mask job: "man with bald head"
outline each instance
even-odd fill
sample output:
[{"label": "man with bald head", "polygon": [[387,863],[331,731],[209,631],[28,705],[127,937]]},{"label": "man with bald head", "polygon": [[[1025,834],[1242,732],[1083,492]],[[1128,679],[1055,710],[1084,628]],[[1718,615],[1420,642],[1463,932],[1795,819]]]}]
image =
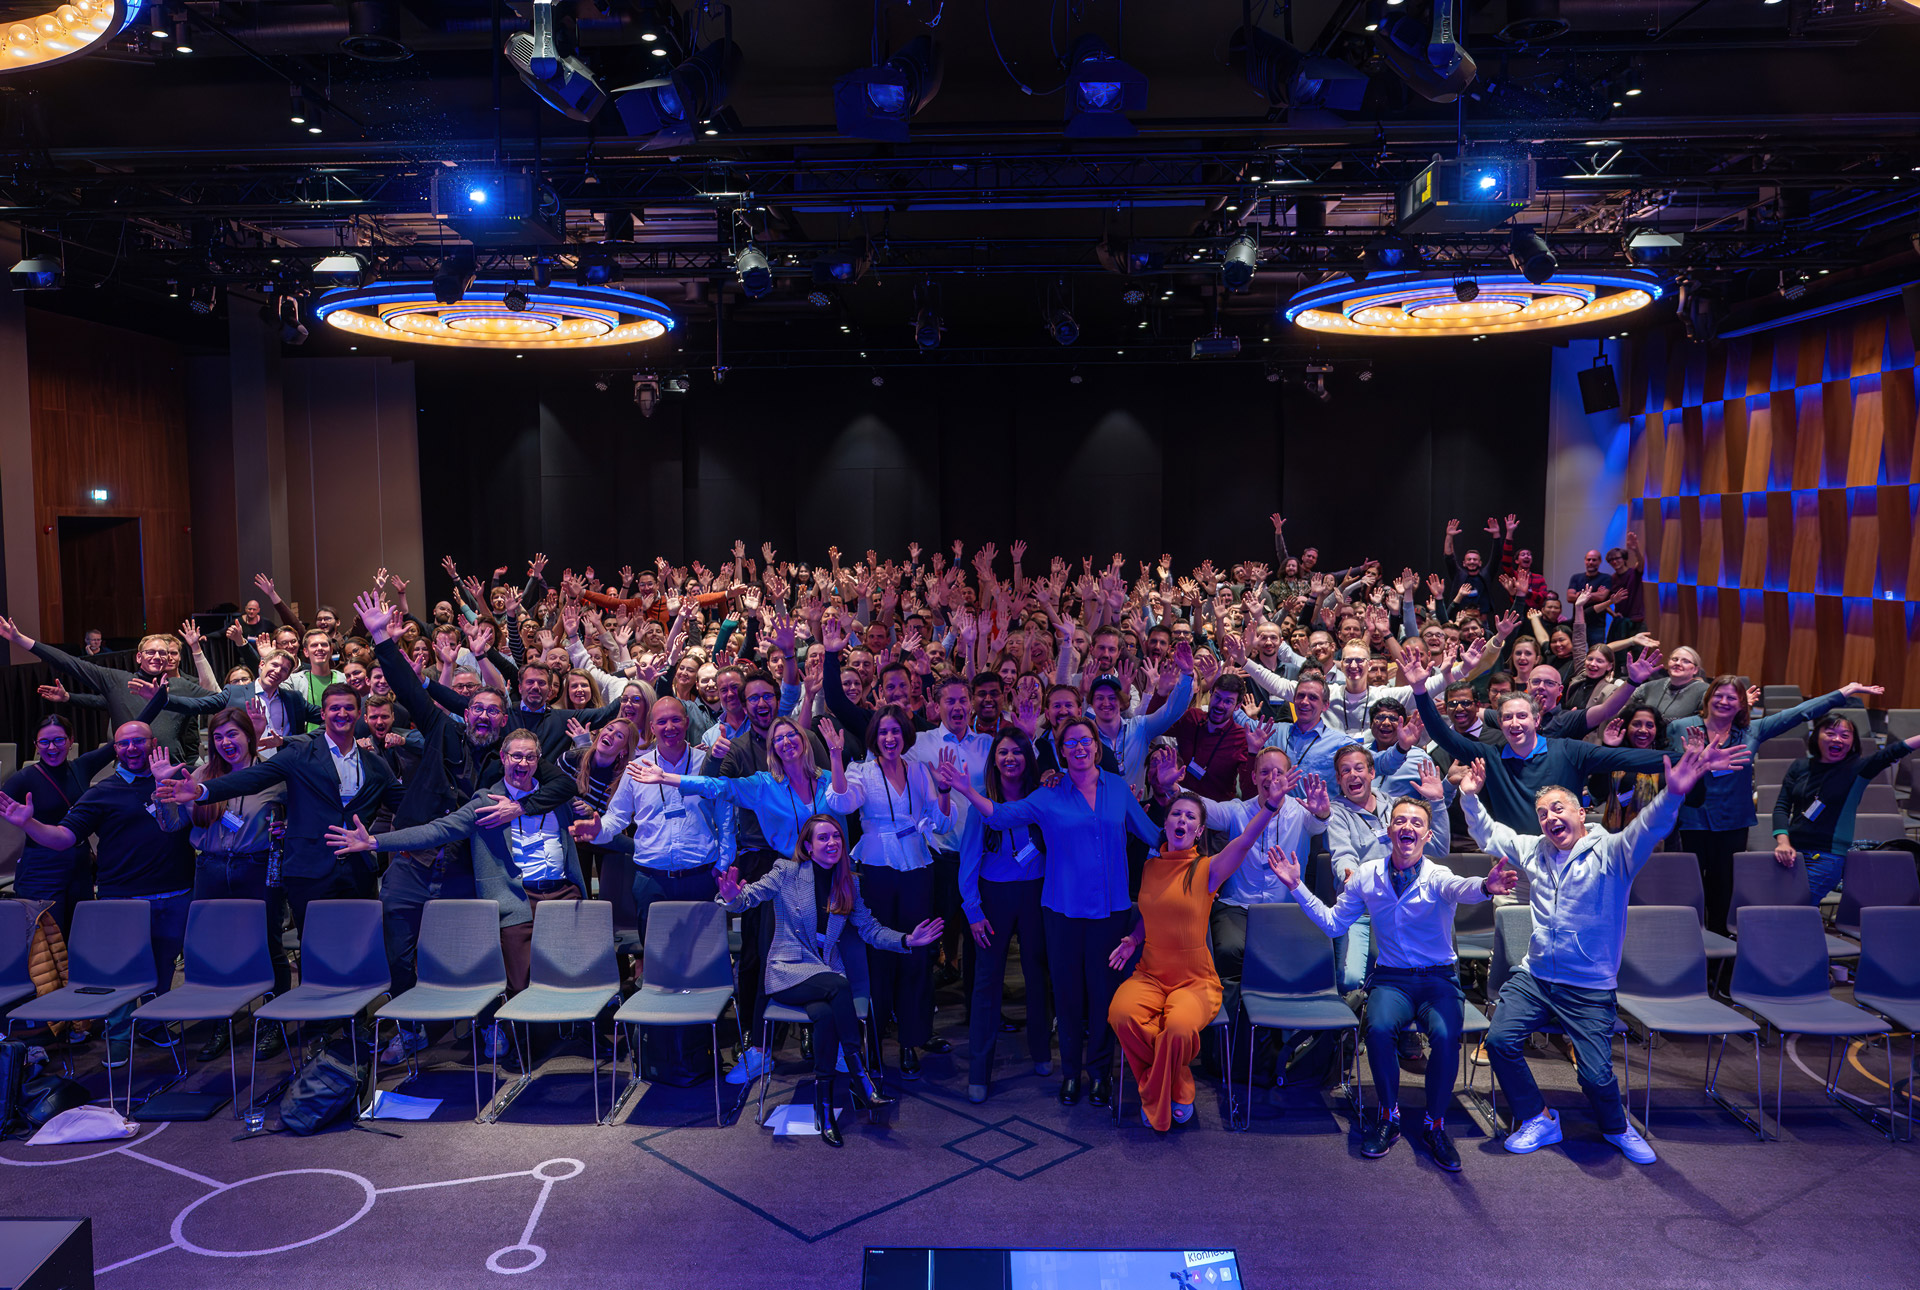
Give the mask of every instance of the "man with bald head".
[{"label": "man with bald head", "polygon": [[[183,944],[194,875],[194,854],[187,832],[168,832],[161,827],[152,804],[155,781],[150,761],[157,746],[150,725],[132,720],[114,730],[115,772],[87,789],[56,825],[33,820],[31,794],[21,803],[0,794],[0,813],[38,845],[62,851],[91,836],[97,839],[97,889],[101,899],[136,898],[150,903],[154,963],[159,993],[169,989]],[[109,1019],[109,1066],[127,1061],[131,1006]],[[142,1036],[156,1043],[172,1044],[162,1027]]]},{"label": "man with bald head", "polygon": [[[1538,709],[1538,734],[1543,737],[1581,739],[1591,731],[1602,728],[1625,708],[1634,693],[1635,686],[1616,686],[1605,699],[1589,708],[1564,710],[1559,706],[1564,693],[1564,682],[1556,665],[1544,662],[1535,665],[1524,678],[1526,695],[1533,699]],[[1641,677],[1650,676],[1660,660],[1657,653],[1630,664],[1630,673],[1638,686]],[[1498,723],[1489,722],[1483,727],[1480,740],[1495,749],[1506,743],[1506,736]]]}]

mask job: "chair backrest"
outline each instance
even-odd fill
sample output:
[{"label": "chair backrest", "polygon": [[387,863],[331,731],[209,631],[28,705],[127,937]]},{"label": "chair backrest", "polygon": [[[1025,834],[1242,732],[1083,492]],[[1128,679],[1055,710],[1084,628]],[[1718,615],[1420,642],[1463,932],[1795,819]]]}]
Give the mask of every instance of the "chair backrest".
[{"label": "chair backrest", "polygon": [[546,900],[536,905],[531,950],[530,979],[533,984],[560,989],[583,989],[605,987],[611,995],[620,988],[612,920],[612,905],[604,900]]},{"label": "chair backrest", "polygon": [[1531,908],[1527,905],[1500,906],[1495,912],[1494,935],[1489,969],[1488,998],[1495,999],[1507,978],[1526,958],[1532,934]]},{"label": "chair backrest", "polygon": [[1798,685],[1779,684],[1762,686],[1763,703],[1768,712],[1776,712],[1784,708],[1795,706],[1804,701],[1801,689]]},{"label": "chair backrest", "polygon": [[1887,711],[1887,731],[1889,739],[1904,740],[1920,733],[1920,708],[1896,708]]},{"label": "chair backrest", "polygon": [[1876,816],[1898,817],[1901,812],[1893,784],[1877,778],[1865,785],[1856,808],[1858,812]]},{"label": "chair backrest", "polygon": [[1756,782],[1755,799],[1755,810],[1760,823],[1766,825],[1771,833],[1771,814],[1783,785],[1772,782]]},{"label": "chair backrest", "polygon": [[1860,813],[1855,816],[1854,837],[1855,842],[1881,842],[1902,840],[1906,837],[1904,820],[1899,814],[1874,814]]},{"label": "chair backrest", "polygon": [[1336,985],[1332,942],[1292,901],[1282,904],[1256,904],[1249,907],[1242,980],[1243,991],[1287,995],[1306,995],[1332,992]]},{"label": "chair backrest", "polygon": [[1705,902],[1703,883],[1696,854],[1689,852],[1659,852],[1651,855],[1631,884],[1629,906],[1686,906],[1694,909],[1698,921],[1704,926]]},{"label": "chair backrest", "polygon": [[151,913],[149,901],[137,899],[110,899],[79,902],[75,907],[69,949],[69,985],[74,987],[95,986],[118,990],[138,986],[152,988],[156,982],[151,936]]},{"label": "chair backrest", "polygon": [[1793,763],[1791,759],[1766,758],[1754,760],[1753,769],[1755,784],[1777,787],[1782,784],[1785,774]]},{"label": "chair backrest", "polygon": [[1791,868],[1781,865],[1770,851],[1742,851],[1733,856],[1733,884],[1727,920],[1729,929],[1736,936],[1740,934],[1740,911],[1747,906],[1780,906],[1800,904],[1811,905],[1811,894],[1804,868],[1797,864]]},{"label": "chair backrest", "polygon": [[635,866],[633,855],[613,849],[601,849],[598,854],[599,873],[598,886],[602,896],[611,904],[614,927],[618,931],[634,932],[641,931],[638,905],[633,892],[633,882]]},{"label": "chair backrest", "polygon": [[1819,910],[1808,904],[1789,906],[1752,905],[1747,909],[1739,938],[1731,987],[1732,995],[1774,999],[1805,998],[1828,994],[1829,966],[1824,930]]},{"label": "chair backrest", "polygon": [[29,951],[33,928],[28,902],[20,900],[0,900],[0,993],[8,992],[8,987],[30,986]]},{"label": "chair backrest", "polygon": [[389,970],[385,954],[383,934],[383,909],[380,901],[364,899],[326,899],[309,903],[300,942],[300,983],[335,988],[365,988],[389,985]]},{"label": "chair backrest", "polygon": [[274,972],[269,954],[265,901],[252,899],[223,898],[193,901],[189,907],[184,940],[185,978],[188,984],[215,987],[256,987],[262,994],[274,988]]},{"label": "chair backrest", "polygon": [[1855,995],[1905,1000],[1920,1001],[1920,907],[1889,907],[1867,907],[1860,911],[1861,952],[1854,983]]},{"label": "chair backrest", "polygon": [[732,986],[732,976],[728,951],[725,912],[716,902],[658,902],[649,907],[642,980],[645,985],[670,990],[678,990]]},{"label": "chair backrest", "polygon": [[[1486,932],[1492,930],[1495,905],[1491,900],[1455,906],[1454,934]],[[1456,852],[1449,855],[1443,862],[1456,876],[1477,879],[1485,878],[1491,872],[1492,858],[1483,853],[1473,852]]]},{"label": "chair backrest", "polygon": [[1848,852],[1844,859],[1839,904],[1836,914],[1836,925],[1845,928],[1858,928],[1863,911],[1869,907],[1893,907],[1920,906],[1920,870],[1916,869],[1915,857],[1904,851],[1856,851]]},{"label": "chair backrest", "polygon": [[418,942],[416,971],[419,984],[459,989],[482,987],[506,988],[506,977],[499,935],[499,905],[493,899],[436,899],[425,903]]},{"label": "chair backrest", "polygon": [[1631,905],[1627,912],[1627,921],[1616,988],[1620,993],[1666,999],[1700,997],[1707,993],[1707,962],[1697,912],[1689,906]]},{"label": "chair backrest", "polygon": [[1805,752],[1805,741],[1803,737],[1790,734],[1778,735],[1761,743],[1755,751],[1756,758],[1763,758],[1772,760],[1797,758]]}]

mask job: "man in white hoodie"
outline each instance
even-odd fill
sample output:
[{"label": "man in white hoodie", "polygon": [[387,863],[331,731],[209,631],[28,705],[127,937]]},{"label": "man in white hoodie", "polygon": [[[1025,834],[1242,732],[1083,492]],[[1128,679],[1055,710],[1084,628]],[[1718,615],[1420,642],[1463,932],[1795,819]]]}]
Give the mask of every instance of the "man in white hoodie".
[{"label": "man in white hoodie", "polygon": [[1667,760],[1665,790],[1617,835],[1587,822],[1579,799],[1560,786],[1541,789],[1535,800],[1541,835],[1521,835],[1491,818],[1478,798],[1485,781],[1485,761],[1475,760],[1458,787],[1474,842],[1488,855],[1507,860],[1525,873],[1530,882],[1533,929],[1527,956],[1505,981],[1485,1044],[1490,1065],[1508,1099],[1517,1127],[1504,1143],[1509,1152],[1526,1153],[1563,1140],[1558,1115],[1547,1107],[1524,1057],[1528,1035],[1550,1024],[1558,1024],[1574,1048],[1580,1082],[1605,1138],[1634,1163],[1652,1164],[1657,1156],[1628,1122],[1611,1063],[1611,1038],[1616,1017],[1615,994],[1631,882],[1659,841],[1673,829],[1682,800],[1707,772],[1721,772],[1747,760],[1746,748],[1708,750],[1693,744],[1677,763]]}]

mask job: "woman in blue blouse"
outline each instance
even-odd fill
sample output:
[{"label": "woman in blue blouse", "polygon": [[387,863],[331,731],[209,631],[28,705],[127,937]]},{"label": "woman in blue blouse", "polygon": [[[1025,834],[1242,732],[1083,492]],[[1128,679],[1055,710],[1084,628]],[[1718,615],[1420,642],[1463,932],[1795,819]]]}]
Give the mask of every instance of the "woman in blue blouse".
[{"label": "woman in blue blouse", "polygon": [[1047,953],[1058,1016],[1063,1077],[1059,1095],[1062,1105],[1074,1105],[1082,1098],[1082,1073],[1093,1076],[1084,1093],[1095,1106],[1110,1105],[1114,1038],[1106,1017],[1120,974],[1106,961],[1115,944],[1132,930],[1126,838],[1129,832],[1151,846],[1159,841],[1160,831],[1138,804],[1122,776],[1099,769],[1100,745],[1096,726],[1086,718],[1071,718],[1055,731],[1056,746],[1065,757],[1066,776],[1018,801],[996,803],[975,790],[961,767],[942,765],[942,781],[961,794],[996,828],[1036,824],[1047,846],[1041,898]]},{"label": "woman in blue blouse", "polygon": [[[1701,788],[1681,807],[1678,828],[1682,849],[1695,853],[1701,866],[1708,930],[1725,935],[1733,881],[1733,855],[1745,849],[1750,828],[1757,822],[1752,761],[1745,765],[1705,776]],[[1703,730],[1707,747],[1745,747],[1757,753],[1758,745],[1805,722],[1823,716],[1857,694],[1881,695],[1883,687],[1851,682],[1834,691],[1753,723],[1750,718],[1751,695],[1744,677],[1723,674],[1711,680],[1699,715],[1670,722],[1668,743],[1676,759],[1685,753],[1690,730]]]}]

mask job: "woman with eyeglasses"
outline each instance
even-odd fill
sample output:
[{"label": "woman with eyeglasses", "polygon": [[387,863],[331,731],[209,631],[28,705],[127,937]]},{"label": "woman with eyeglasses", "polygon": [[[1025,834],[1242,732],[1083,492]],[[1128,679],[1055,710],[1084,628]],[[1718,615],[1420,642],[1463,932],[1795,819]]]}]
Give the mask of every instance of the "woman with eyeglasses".
[{"label": "woman with eyeglasses", "polygon": [[1107,1018],[1119,974],[1107,961],[1115,945],[1131,930],[1131,908],[1126,840],[1128,833],[1153,846],[1161,832],[1137,802],[1122,776],[1101,770],[1099,733],[1090,718],[1072,717],[1054,732],[1067,774],[1017,801],[995,802],[974,789],[965,770],[956,763],[942,761],[941,781],[964,796],[996,830],[1037,824],[1047,847],[1041,899],[1049,968],[1057,1010],[1062,1062],[1061,1104],[1074,1106],[1084,1094],[1095,1106],[1110,1106],[1114,1037]]},{"label": "woman with eyeglasses", "polygon": [[[41,823],[57,826],[99,772],[116,758],[110,744],[74,756],[71,728],[65,718],[55,713],[43,718],[34,738],[37,758],[7,778],[0,792],[18,802],[33,794],[34,818]],[[18,898],[51,901],[53,915],[64,936],[69,931],[74,904],[92,894],[91,856],[77,846],[53,850],[27,839],[18,862],[13,891]],[[164,684],[153,691],[144,710],[134,720],[150,723],[166,704],[167,690]]]}]

